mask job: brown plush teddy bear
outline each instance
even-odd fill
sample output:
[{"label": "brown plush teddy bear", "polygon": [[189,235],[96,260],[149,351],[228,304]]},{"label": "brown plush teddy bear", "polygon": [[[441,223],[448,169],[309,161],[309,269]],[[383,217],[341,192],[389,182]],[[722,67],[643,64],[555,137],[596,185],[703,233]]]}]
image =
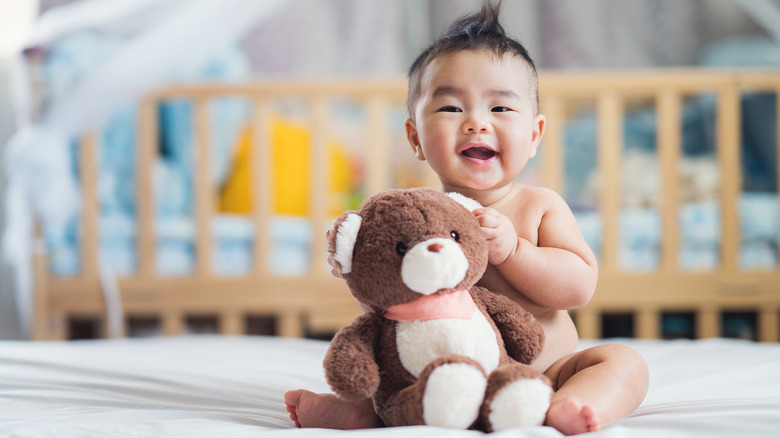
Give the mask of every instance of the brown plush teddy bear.
[{"label": "brown plush teddy bear", "polygon": [[383,191],[367,199],[356,212],[346,212],[337,219],[330,234],[329,249],[352,294],[363,307],[371,310],[340,330],[333,339],[324,361],[327,381],[337,395],[348,401],[371,397],[377,413],[387,426],[426,424],[454,428],[476,428],[488,431],[504,430],[511,427],[543,424],[552,391],[549,379],[529,366],[542,349],[545,334],[532,315],[510,299],[475,285],[487,267],[487,243],[471,210],[480,206],[477,202],[457,194],[448,195],[436,190],[418,188]]}]

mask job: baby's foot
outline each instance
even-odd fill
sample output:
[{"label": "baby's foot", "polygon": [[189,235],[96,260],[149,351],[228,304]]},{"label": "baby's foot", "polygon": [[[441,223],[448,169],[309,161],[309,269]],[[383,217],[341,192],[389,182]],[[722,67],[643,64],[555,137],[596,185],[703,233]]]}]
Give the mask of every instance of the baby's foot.
[{"label": "baby's foot", "polygon": [[589,406],[583,406],[579,400],[570,397],[553,402],[548,410],[545,422],[545,425],[553,427],[565,435],[573,435],[581,433],[598,431],[600,427],[599,420],[593,411]]},{"label": "baby's foot", "polygon": [[333,394],[316,394],[306,390],[287,391],[284,395],[286,407],[291,419],[297,427],[310,428],[349,429],[358,429],[373,428],[382,426],[381,421],[375,413],[370,399],[353,402],[348,402],[340,399]]}]

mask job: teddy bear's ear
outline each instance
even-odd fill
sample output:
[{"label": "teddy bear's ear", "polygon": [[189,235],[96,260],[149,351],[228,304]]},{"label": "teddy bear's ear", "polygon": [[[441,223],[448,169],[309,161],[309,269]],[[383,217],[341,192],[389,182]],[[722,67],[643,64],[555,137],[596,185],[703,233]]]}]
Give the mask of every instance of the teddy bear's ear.
[{"label": "teddy bear's ear", "polygon": [[353,253],[354,247],[361,224],[362,217],[355,213],[348,213],[345,217],[337,226],[335,230],[334,243],[334,248],[333,257],[341,266],[341,274],[347,274],[351,272]]},{"label": "teddy bear's ear", "polygon": [[472,211],[478,208],[481,208],[482,206],[479,202],[473,199],[456,192],[449,192],[446,194],[456,201],[470,211]]}]

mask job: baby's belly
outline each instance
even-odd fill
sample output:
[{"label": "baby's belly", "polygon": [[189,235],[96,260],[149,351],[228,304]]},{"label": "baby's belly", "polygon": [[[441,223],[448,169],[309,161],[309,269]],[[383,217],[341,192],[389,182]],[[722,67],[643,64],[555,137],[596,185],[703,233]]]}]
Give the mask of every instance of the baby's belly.
[{"label": "baby's belly", "polygon": [[417,378],[427,364],[438,357],[448,354],[455,354],[468,357],[480,363],[486,373],[491,373],[498,365],[500,353],[496,335],[492,327],[485,317],[479,310],[475,310],[471,319],[439,319],[427,321],[400,321],[397,326],[396,339],[400,360],[405,369]]},{"label": "baby's belly", "polygon": [[530,365],[535,369],[541,372],[545,372],[551,365],[563,357],[573,353],[577,347],[578,337],[576,329],[570,317],[565,310],[557,310],[546,314],[536,316],[537,320],[542,326],[545,332],[545,341],[541,355]]}]

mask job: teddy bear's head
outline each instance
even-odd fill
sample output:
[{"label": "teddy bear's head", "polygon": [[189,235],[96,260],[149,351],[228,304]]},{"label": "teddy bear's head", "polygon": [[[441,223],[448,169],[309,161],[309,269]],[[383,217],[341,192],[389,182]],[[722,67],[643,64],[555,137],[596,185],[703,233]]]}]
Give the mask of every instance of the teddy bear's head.
[{"label": "teddy bear's head", "polygon": [[334,232],[330,233],[329,248],[352,294],[359,302],[377,312],[381,312],[392,306],[413,301],[423,296],[470,288],[480,279],[487,266],[487,244],[479,225],[471,210],[480,206],[477,202],[457,194],[446,194],[433,189],[416,188],[383,191],[365,200],[358,210],[342,214],[334,223]]}]

